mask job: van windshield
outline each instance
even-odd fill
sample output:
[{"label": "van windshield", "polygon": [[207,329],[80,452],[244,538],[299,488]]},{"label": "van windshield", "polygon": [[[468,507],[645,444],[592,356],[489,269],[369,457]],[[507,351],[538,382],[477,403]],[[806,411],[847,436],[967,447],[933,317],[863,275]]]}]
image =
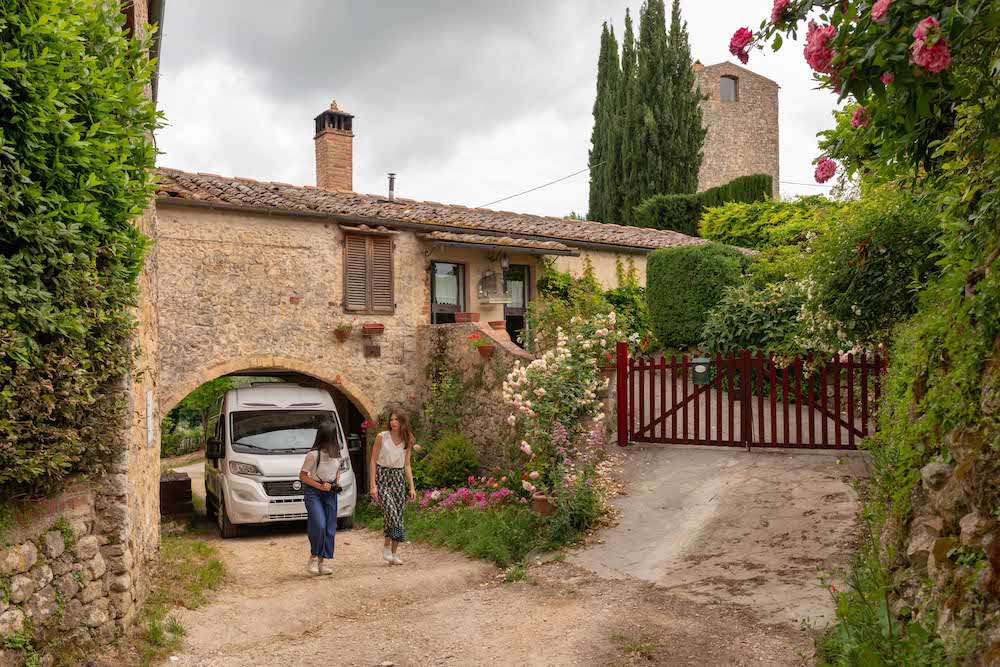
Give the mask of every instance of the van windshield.
[{"label": "van windshield", "polygon": [[283,410],[279,411],[244,411],[232,413],[232,447],[235,452],[266,454],[271,453],[289,453],[306,452],[312,447],[319,426],[323,421],[335,419],[333,413],[328,411],[300,411]]}]

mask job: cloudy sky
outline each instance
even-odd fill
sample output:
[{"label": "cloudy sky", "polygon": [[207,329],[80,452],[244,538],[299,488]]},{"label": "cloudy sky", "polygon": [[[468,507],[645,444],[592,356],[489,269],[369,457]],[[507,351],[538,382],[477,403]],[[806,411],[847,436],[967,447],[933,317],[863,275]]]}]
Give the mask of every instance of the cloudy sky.
[{"label": "cloudy sky", "polygon": [[[229,0],[169,0],[164,22],[159,103],[170,124],[158,134],[161,166],[298,184],[314,184],[313,119],[334,100],[354,116],[354,187],[358,192],[385,193],[387,171],[398,172],[397,194],[410,198],[479,206],[586,168],[601,23],[610,20],[621,40],[626,5],[636,19],[641,2],[624,0]],[[816,156],[816,132],[830,125],[834,95],[815,90],[799,44],[791,43],[778,53],[753,53],[749,68],[780,83],[781,189],[784,196],[825,192],[822,188],[791,183],[813,183],[811,162]],[[729,59],[728,40],[737,26],[755,26],[770,12],[771,0],[681,0],[695,57],[707,65]],[[586,172],[541,190],[497,204],[493,208],[553,215],[586,211],[588,195]]]}]

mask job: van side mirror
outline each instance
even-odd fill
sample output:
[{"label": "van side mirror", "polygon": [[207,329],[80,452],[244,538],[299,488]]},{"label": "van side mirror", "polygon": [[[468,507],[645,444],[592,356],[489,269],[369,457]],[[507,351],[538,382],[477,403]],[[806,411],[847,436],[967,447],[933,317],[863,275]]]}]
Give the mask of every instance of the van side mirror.
[{"label": "van side mirror", "polygon": [[216,438],[211,438],[207,440],[206,449],[206,458],[210,460],[223,458],[223,446],[221,441]]}]

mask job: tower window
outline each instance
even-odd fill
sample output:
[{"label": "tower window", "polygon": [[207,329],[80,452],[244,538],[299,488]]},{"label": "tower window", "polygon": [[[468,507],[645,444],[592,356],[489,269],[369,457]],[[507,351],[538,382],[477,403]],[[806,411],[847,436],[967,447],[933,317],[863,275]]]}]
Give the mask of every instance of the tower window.
[{"label": "tower window", "polygon": [[738,101],[738,80],[736,77],[728,76],[723,76],[720,80],[720,99],[723,101],[734,102]]}]

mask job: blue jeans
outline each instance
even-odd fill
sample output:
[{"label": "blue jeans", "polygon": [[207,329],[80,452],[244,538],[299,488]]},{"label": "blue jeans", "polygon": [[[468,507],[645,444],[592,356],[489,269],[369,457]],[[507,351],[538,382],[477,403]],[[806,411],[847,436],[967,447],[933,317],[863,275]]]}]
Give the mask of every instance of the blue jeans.
[{"label": "blue jeans", "polygon": [[304,501],[307,512],[307,531],[310,543],[311,555],[326,559],[333,558],[335,537],[337,524],[337,494],[321,491],[307,485],[304,491]]}]

